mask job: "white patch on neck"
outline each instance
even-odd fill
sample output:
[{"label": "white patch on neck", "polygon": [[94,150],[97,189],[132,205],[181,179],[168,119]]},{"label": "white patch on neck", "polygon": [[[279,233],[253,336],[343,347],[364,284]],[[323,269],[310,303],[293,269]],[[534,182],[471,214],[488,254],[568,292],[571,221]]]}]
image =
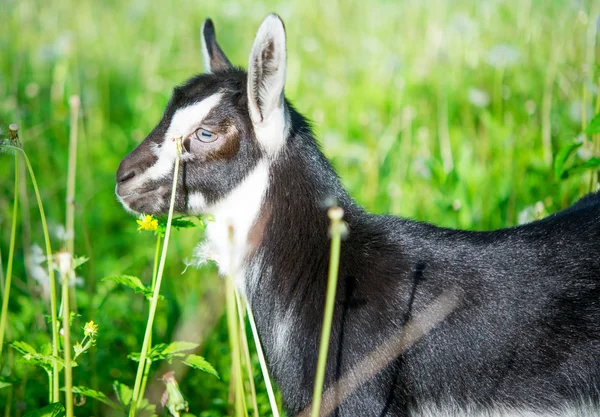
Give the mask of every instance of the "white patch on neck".
[{"label": "white patch on neck", "polygon": [[193,192],[188,194],[188,198],[187,205],[188,213],[192,215],[200,215],[206,212],[206,202],[204,196],[199,192]]},{"label": "white patch on neck", "polygon": [[268,186],[269,172],[269,166],[267,160],[261,160],[238,186],[223,199],[219,201],[212,207],[208,207],[205,211],[213,215],[214,221],[208,223],[206,230],[207,242],[211,257],[216,260],[221,274],[233,276],[240,291],[244,292],[244,286],[246,263],[247,256],[251,248],[248,241],[249,233],[259,215],[263,200]]}]

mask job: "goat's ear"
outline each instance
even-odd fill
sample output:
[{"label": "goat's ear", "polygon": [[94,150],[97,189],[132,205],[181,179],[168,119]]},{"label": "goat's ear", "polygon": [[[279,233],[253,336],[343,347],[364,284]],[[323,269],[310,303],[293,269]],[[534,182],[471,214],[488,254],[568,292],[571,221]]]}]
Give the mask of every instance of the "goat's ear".
[{"label": "goat's ear", "polygon": [[204,64],[204,68],[207,73],[212,73],[220,71],[224,71],[232,68],[233,67],[228,59],[216,41],[215,29],[211,19],[206,19],[201,29],[202,51]]},{"label": "goat's ear", "polygon": [[276,14],[269,14],[259,28],[251,50],[248,69],[248,101],[250,115],[254,124],[258,124],[269,118],[275,109],[280,109],[283,117],[284,95],[284,89],[286,74],[286,36],[283,22]]}]

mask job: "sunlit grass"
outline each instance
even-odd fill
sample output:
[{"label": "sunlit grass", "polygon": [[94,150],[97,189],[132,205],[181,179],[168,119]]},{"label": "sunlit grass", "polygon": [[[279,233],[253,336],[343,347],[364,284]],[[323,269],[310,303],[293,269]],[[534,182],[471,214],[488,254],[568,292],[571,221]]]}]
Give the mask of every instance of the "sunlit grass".
[{"label": "sunlit grass", "polygon": [[[108,393],[114,380],[134,381],[135,363],[125,366],[115,360],[139,349],[144,332],[146,300],[96,283],[101,277],[124,274],[139,275],[149,283],[153,280],[153,244],[144,244],[114,195],[114,176],[120,160],[158,123],[173,87],[201,70],[199,27],[206,16],[213,18],[221,45],[234,63],[245,67],[255,30],[267,12],[277,11],[286,22],[288,63],[286,94],[300,112],[311,118],[326,155],[330,157],[351,194],[371,211],[394,213],[450,227],[489,229],[513,225],[534,206],[551,213],[569,204],[596,182],[588,175],[576,175],[561,181],[555,178],[552,164],[558,152],[573,141],[599,108],[596,30],[599,2],[481,1],[330,1],[204,2],[108,2],[59,0],[45,3],[10,0],[3,2],[3,29],[0,33],[0,133],[4,134],[9,122],[20,123],[25,147],[38,175],[40,195],[50,223],[63,224],[68,164],[69,96],[81,96],[81,110],[73,223],[79,253],[91,259],[81,270],[84,286],[76,289],[79,311],[91,311],[103,332],[94,355],[98,368],[84,362],[74,376],[76,385],[87,385]],[[158,306],[155,340],[170,340],[183,314],[205,308],[202,322],[213,331],[203,333],[203,353],[222,375],[221,381],[193,373],[179,383],[194,410],[206,410],[206,417],[228,411],[229,367],[226,322],[219,319],[220,282],[210,267],[201,273],[189,271],[178,280],[167,280],[163,290],[170,302]],[[44,241],[33,206],[20,214],[24,222],[33,223],[28,245],[17,246],[9,313],[19,320],[10,322],[12,341],[26,338],[34,328],[40,344],[45,342],[42,291],[24,265],[31,256],[30,244]],[[0,190],[0,253],[8,254],[12,214],[13,166],[8,155],[0,155]],[[15,374],[30,378],[24,391],[15,391],[15,399],[30,408],[45,396],[45,380],[18,362]],[[182,259],[190,256],[199,234],[192,230],[179,233],[171,248]],[[588,157],[600,147],[598,135],[587,138],[577,157]],[[261,415],[270,411],[263,382],[256,381]],[[165,275],[178,276],[185,267],[175,259],[166,266]],[[213,317],[207,301],[215,303]],[[0,390],[0,405],[7,394]],[[153,373],[147,378],[152,389]]]}]

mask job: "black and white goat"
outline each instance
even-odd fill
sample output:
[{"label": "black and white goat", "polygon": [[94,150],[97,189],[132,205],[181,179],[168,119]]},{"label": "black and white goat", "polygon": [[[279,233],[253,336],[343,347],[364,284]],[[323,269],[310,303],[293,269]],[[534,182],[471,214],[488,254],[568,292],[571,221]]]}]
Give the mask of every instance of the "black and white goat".
[{"label": "black and white goat", "polygon": [[[207,73],[194,77],[175,90],[161,121],[148,137],[122,161],[117,174],[117,194],[124,207],[131,212],[161,214],[168,210],[176,151],[173,138],[182,136],[185,149],[174,208],[181,213],[214,215],[199,253],[214,255],[223,274],[232,274],[254,312],[271,373],[281,389],[284,404],[290,415],[296,415],[311,402],[324,302],[329,256],[328,223],[322,203],[333,197],[344,210],[350,233],[342,245],[340,274],[325,383],[337,416],[555,416],[592,416],[600,412],[600,195],[589,195],[570,208],[528,225],[490,232],[450,230],[400,218],[368,214],[350,198],[313,137],[309,124],[285,99],[286,51],[284,24],[276,15],[269,15],[260,26],[250,54],[248,72],[233,67],[217,43],[212,22],[207,19],[202,30],[202,49]],[[427,325],[418,320],[432,308],[446,312]]]}]

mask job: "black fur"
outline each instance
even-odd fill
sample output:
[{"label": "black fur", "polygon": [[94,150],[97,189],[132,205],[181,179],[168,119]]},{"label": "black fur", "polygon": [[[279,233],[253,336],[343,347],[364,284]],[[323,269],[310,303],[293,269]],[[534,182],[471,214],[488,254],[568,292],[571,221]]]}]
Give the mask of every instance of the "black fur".
[{"label": "black fur", "polygon": [[446,229],[394,217],[367,214],[349,198],[312,137],[304,119],[293,111],[293,127],[285,148],[274,167],[266,204],[271,207],[271,215],[261,249],[264,274],[256,287],[247,290],[267,352],[271,358],[275,323],[290,312],[296,323],[289,338],[283,360],[270,363],[272,371],[283,392],[284,403],[293,416],[311,401],[327,276],[329,245],[327,237],[328,222],[320,203],[333,195],[345,211],[350,233],[342,246],[341,267],[326,382],[326,387],[404,325],[413,313],[421,311],[446,289],[460,293],[459,307],[432,331],[340,405],[339,415],[406,415],[411,408],[427,402],[442,404],[452,401],[459,406],[491,407],[498,404],[543,411],[583,399],[598,404],[600,381],[600,250],[600,194],[592,194],[567,210],[528,225],[490,232],[472,232]]},{"label": "black fur", "polygon": [[[262,208],[257,245],[249,256],[247,270],[260,271],[258,279],[248,276],[245,291],[255,316],[271,372],[279,386],[288,415],[296,415],[311,403],[329,263],[328,220],[322,204],[333,197],[344,210],[350,233],[342,245],[339,279],[325,383],[326,389],[393,335],[401,333],[404,326],[448,290],[458,296],[458,304],[445,319],[341,402],[335,416],[408,416],[424,405],[487,410],[502,406],[548,414],[565,406],[584,403],[598,408],[600,398],[600,193],[589,195],[568,209],[531,224],[489,232],[474,232],[439,228],[431,225],[394,217],[370,215],[352,201],[319,148],[305,119],[286,102],[291,121],[289,133],[280,152],[270,162],[270,182]],[[235,68],[196,78],[176,90],[163,119],[147,140],[161,139],[175,110],[219,91],[225,91],[224,106],[216,114],[241,129],[240,146],[227,160],[187,164],[183,186],[201,191],[214,202],[226,195],[264,156],[257,142],[248,116],[245,73]],[[119,177],[127,179],[127,171],[148,163],[136,155],[125,158]],[[285,337],[277,339],[283,323],[290,324]]]}]

